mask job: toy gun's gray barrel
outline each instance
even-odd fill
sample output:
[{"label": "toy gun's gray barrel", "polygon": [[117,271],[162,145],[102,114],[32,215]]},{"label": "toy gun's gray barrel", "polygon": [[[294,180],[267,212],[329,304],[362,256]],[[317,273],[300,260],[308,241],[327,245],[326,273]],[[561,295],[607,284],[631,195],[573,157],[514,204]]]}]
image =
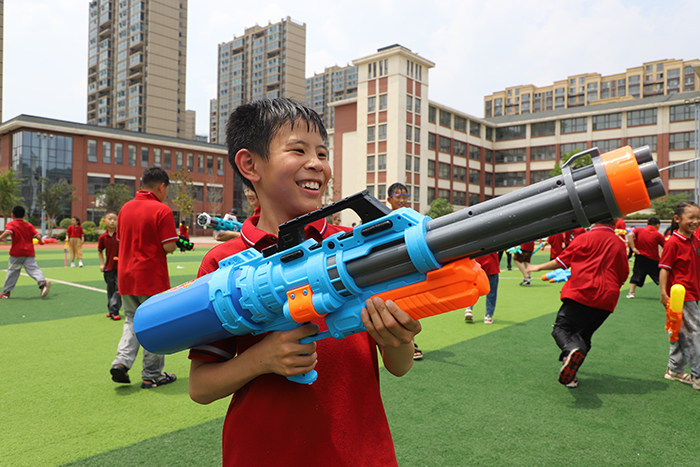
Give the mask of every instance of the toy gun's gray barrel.
[{"label": "toy gun's gray barrel", "polygon": [[[594,164],[573,171],[563,166],[563,174],[428,222],[427,226],[426,243],[438,262],[444,264],[466,256],[475,258],[556,233],[563,232],[621,215],[610,187],[606,175],[599,173],[604,170],[596,158],[599,154],[595,148],[582,154],[592,153]],[[367,256],[348,262],[346,268],[358,286],[362,287],[415,271],[405,244],[393,244],[376,248]],[[633,151],[649,198],[653,199],[664,195],[665,191],[659,176],[658,168],[652,158],[650,149],[646,146]]]}]

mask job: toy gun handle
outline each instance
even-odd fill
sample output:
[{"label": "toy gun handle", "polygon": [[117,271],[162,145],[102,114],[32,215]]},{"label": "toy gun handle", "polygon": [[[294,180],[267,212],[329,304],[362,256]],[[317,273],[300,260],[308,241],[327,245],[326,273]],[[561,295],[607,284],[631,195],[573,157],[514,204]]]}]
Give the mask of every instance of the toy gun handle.
[{"label": "toy gun handle", "polygon": [[666,316],[667,318],[665,328],[669,335],[669,341],[673,343],[678,341],[678,335],[681,328],[683,316],[683,309],[686,290],[684,286],[680,284],[676,284],[671,287],[670,297],[666,307]]}]

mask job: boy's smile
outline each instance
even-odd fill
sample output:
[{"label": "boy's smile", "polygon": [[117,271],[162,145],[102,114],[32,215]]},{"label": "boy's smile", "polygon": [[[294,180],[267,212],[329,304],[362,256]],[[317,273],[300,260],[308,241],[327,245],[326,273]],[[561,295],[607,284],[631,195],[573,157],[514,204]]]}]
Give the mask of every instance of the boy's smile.
[{"label": "boy's smile", "polygon": [[261,207],[261,219],[258,227],[276,233],[279,224],[315,210],[321,206],[321,199],[331,175],[331,169],[328,160],[328,150],[320,134],[313,130],[309,131],[305,122],[296,121],[293,129],[290,124],[284,124],[270,143],[268,161],[256,156],[255,165],[259,180],[253,180]]}]

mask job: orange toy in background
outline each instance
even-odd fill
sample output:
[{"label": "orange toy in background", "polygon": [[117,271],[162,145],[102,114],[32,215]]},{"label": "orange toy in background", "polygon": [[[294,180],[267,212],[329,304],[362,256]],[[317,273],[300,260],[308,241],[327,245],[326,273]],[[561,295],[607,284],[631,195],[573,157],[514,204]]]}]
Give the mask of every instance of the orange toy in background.
[{"label": "orange toy in background", "polygon": [[669,335],[669,341],[673,343],[678,341],[678,336],[682,324],[684,300],[686,291],[683,285],[676,284],[671,287],[670,297],[666,307],[666,323],[665,328]]}]

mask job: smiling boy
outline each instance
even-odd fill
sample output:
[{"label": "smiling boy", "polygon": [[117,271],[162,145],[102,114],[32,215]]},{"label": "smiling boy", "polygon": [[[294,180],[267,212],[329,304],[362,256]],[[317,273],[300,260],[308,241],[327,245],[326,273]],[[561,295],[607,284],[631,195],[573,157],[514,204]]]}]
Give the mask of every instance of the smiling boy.
[{"label": "smiling boy", "polygon": [[[223,429],[223,464],[252,466],[351,465],[384,466],[398,465],[379,389],[378,346],[385,368],[397,377],[405,374],[412,366],[413,338],[421,329],[420,324],[392,303],[374,299],[362,311],[362,319],[368,332],[352,335],[342,340],[326,339],[302,346],[298,340],[326,329],[322,319],[290,331],[279,331],[257,336],[235,336],[191,350],[190,395],[195,402],[206,404],[233,395]],[[240,237],[217,246],[206,255],[199,270],[199,276],[215,271],[220,260],[250,247],[260,250],[277,242],[278,225],[319,208],[331,173],[325,141],[327,134],[318,114],[301,103],[284,98],[254,102],[240,106],[231,114],[227,128],[229,161],[248,187],[255,188],[261,211],[244,222]],[[306,237],[319,241],[346,228],[328,224],[322,219],[307,225]],[[320,376],[311,386],[290,382],[285,377],[309,372],[315,368]]]}]

